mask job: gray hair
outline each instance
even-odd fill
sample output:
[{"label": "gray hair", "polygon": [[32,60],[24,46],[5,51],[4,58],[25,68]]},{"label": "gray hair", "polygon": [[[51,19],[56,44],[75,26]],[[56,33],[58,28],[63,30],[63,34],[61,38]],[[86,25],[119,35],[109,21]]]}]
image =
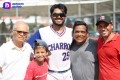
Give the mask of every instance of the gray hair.
[{"label": "gray hair", "polygon": [[16,30],[17,26],[21,24],[22,26],[22,24],[26,25],[28,29],[27,29],[29,33],[29,28],[28,24],[23,21],[19,21],[15,23],[12,30]]}]

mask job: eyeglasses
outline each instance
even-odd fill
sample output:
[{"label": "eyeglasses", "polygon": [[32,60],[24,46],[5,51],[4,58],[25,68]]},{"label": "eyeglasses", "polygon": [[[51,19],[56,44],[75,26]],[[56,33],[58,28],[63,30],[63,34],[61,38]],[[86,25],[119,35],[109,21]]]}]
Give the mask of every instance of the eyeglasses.
[{"label": "eyeglasses", "polygon": [[54,17],[58,17],[58,16],[62,17],[66,17],[66,14],[64,13],[53,13],[52,16]]},{"label": "eyeglasses", "polygon": [[23,33],[25,35],[29,34],[28,33],[28,32],[16,30],[13,31],[15,31],[19,34]]}]

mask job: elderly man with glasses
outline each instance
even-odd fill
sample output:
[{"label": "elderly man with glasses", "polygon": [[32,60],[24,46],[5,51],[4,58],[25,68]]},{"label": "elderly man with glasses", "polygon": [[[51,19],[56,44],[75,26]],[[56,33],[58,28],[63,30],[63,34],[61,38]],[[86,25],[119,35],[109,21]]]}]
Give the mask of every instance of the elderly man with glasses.
[{"label": "elderly man with glasses", "polygon": [[11,40],[3,44],[0,48],[0,80],[23,80],[26,72],[27,67],[29,63],[31,54],[32,54],[33,50],[29,44],[27,43],[26,42],[27,35],[29,31],[29,26],[25,23],[21,21],[17,21],[19,22],[16,22],[14,26],[13,25],[12,36],[13,36]]}]

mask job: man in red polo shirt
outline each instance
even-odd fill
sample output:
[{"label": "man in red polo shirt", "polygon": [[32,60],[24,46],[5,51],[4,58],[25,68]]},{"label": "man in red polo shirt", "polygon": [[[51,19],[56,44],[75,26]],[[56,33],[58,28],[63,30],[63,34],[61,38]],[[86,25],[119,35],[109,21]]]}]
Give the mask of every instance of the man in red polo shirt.
[{"label": "man in red polo shirt", "polygon": [[98,52],[97,50],[98,54],[99,68],[99,80],[120,80],[120,35],[117,33],[112,32],[113,26],[111,19],[107,16],[99,16],[96,24],[97,25],[97,29],[100,35],[100,36],[98,40]]}]

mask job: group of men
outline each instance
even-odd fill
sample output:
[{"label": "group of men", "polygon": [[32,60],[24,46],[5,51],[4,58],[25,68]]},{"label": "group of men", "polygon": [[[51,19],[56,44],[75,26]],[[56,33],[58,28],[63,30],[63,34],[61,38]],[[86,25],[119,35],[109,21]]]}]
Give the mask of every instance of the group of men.
[{"label": "group of men", "polygon": [[30,56],[31,56],[33,52],[31,46],[33,46],[33,42],[37,39],[41,39],[45,41],[48,45],[48,49],[50,50],[51,54],[48,61],[49,67],[47,78],[47,80],[119,80],[120,78],[119,73],[120,75],[120,48],[119,43],[120,35],[117,33],[112,32],[113,26],[111,19],[107,16],[99,16],[96,24],[97,28],[98,31],[100,35],[97,41],[95,40],[90,39],[88,35],[88,25],[83,21],[75,21],[73,28],[73,29],[66,27],[64,24],[67,13],[67,7],[63,4],[54,4],[50,9],[50,16],[52,20],[53,24],[49,26],[42,28],[41,28],[37,31],[28,39],[28,43],[26,42],[28,31],[29,33],[29,28],[27,24],[21,21],[17,22],[13,27],[12,33],[13,37],[10,41],[4,44],[0,47],[0,80],[24,80],[25,72],[30,60]]}]

